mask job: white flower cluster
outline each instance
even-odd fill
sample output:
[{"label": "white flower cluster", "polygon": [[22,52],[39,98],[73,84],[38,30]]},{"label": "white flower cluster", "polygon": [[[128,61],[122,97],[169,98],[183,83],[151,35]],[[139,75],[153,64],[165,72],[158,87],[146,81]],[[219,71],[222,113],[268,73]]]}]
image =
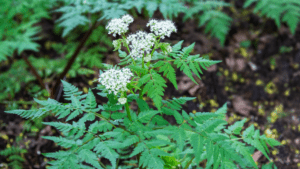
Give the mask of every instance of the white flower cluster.
[{"label": "white flower cluster", "polygon": [[155,37],[153,33],[149,33],[149,34],[143,31],[140,31],[135,34],[130,35],[127,39],[127,44],[131,44],[129,46],[131,49],[130,55],[135,59],[143,57],[144,52],[146,52],[148,55],[151,51],[151,47],[154,45],[155,41]]},{"label": "white flower cluster", "polygon": [[171,37],[170,36],[172,32],[177,32],[177,30],[173,22],[170,20],[158,21],[153,19],[151,20],[147,23],[147,27],[151,26],[150,27],[151,32],[154,32],[156,36],[160,36],[162,40],[163,39],[165,38],[165,36]]},{"label": "white flower cluster", "polygon": [[129,68],[124,68],[120,70],[110,69],[100,75],[100,78],[98,79],[101,84],[105,86],[106,90],[107,88],[109,92],[109,94],[113,91],[116,96],[118,92],[123,92],[128,90],[126,87],[127,83],[131,82],[130,81],[131,76],[133,76],[133,75]]},{"label": "white flower cluster", "polygon": [[110,30],[109,31],[108,35],[109,34],[113,33],[114,38],[116,35],[117,34],[122,35],[120,34],[125,33],[127,32],[129,28],[128,29],[129,24],[133,22],[133,17],[131,17],[131,16],[127,14],[125,15],[120,19],[121,18],[113,19],[111,20],[106,27],[106,29]]},{"label": "white flower cluster", "polygon": [[118,101],[120,104],[125,104],[127,102],[127,98],[119,98]]}]

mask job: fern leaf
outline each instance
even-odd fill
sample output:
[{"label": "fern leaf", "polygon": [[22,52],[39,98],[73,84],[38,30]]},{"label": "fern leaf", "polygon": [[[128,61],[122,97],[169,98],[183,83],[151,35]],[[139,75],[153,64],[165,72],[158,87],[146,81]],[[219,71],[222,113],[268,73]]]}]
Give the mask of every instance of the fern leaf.
[{"label": "fern leaf", "polygon": [[73,140],[69,140],[60,136],[61,137],[47,136],[42,136],[42,138],[54,141],[55,142],[59,145],[63,147],[68,148],[75,146],[77,146],[81,145],[81,144],[80,140],[79,142],[77,142]]},{"label": "fern leaf", "polygon": [[102,169],[102,168],[99,163],[98,160],[98,159],[95,153],[89,150],[85,149],[82,150],[77,153],[81,155],[79,156],[81,161],[84,162],[85,162],[92,165],[93,167],[97,168]]},{"label": "fern leaf", "polygon": [[163,118],[163,117],[157,115],[152,118],[152,122],[153,124],[157,124],[158,126],[167,125],[170,123]]},{"label": "fern leaf", "polygon": [[[85,24],[90,22],[89,19],[85,18],[87,17],[80,14],[84,11],[81,10],[84,8],[78,8],[75,6],[64,6],[54,11],[57,12],[65,12],[60,19],[59,19],[55,22],[58,22],[60,27],[64,27],[63,33],[62,36],[65,37],[71,31],[75,28],[80,25],[85,25]],[[66,12],[67,11],[69,12]]]},{"label": "fern leaf", "polygon": [[203,123],[203,122],[215,117],[218,117],[219,115],[212,113],[201,113],[199,112],[195,114],[195,117],[193,117],[195,121],[195,122],[199,123]]},{"label": "fern leaf", "polygon": [[[166,76],[172,83],[177,90],[178,90],[176,79],[176,74],[174,69],[170,63],[168,62],[167,62],[160,61],[156,63],[162,62],[163,63],[159,70],[160,74],[162,71],[163,73],[164,71],[163,76]],[[155,65],[154,66],[155,68]]]},{"label": "fern leaf", "polygon": [[158,4],[157,3],[152,1],[147,1],[149,2],[146,2],[145,6],[147,11],[148,11],[149,16],[151,19],[154,13],[157,9],[158,8]]},{"label": "fern leaf", "polygon": [[151,70],[151,78],[145,86],[142,92],[143,95],[146,91],[148,92],[147,95],[149,97],[152,99],[155,105],[160,111],[162,103],[162,96],[164,95],[163,91],[164,91],[163,87],[167,87],[166,82],[160,75],[153,70]]},{"label": "fern leaf", "polygon": [[153,110],[148,110],[140,112],[138,116],[138,120],[142,123],[148,123],[151,119],[151,118],[157,114],[158,112],[159,114],[159,111]]},{"label": "fern leaf", "polygon": [[142,153],[140,159],[139,164],[140,168],[141,166],[149,168],[157,169],[159,168],[163,168],[164,164],[164,161],[162,159],[151,153],[147,150]]},{"label": "fern leaf", "polygon": [[90,90],[92,89],[89,89],[86,99],[84,103],[85,103],[85,107],[91,108],[95,108],[97,105],[95,97],[92,91]]},{"label": "fern leaf", "polygon": [[204,138],[203,138],[198,134],[193,134],[191,137],[191,138],[190,142],[193,148],[195,156],[195,162],[198,163],[199,163],[201,159],[200,160],[202,150],[203,148]]},{"label": "fern leaf", "polygon": [[182,47],[182,43],[185,41],[182,40],[180,41],[174,45],[172,47],[172,51],[175,52],[179,51]]},{"label": "fern leaf", "polygon": [[61,81],[63,85],[64,96],[66,100],[71,100],[71,96],[74,95],[72,96],[80,96],[80,97],[77,98],[79,99],[83,98],[85,97],[81,96],[80,95],[84,92],[80,91],[78,91],[78,88],[71,84],[65,81],[61,80]]},{"label": "fern leaf", "polygon": [[198,130],[200,131],[204,131],[208,133],[212,132],[213,131],[220,125],[224,124],[224,123],[226,124],[227,122],[223,120],[217,119],[212,119],[214,120],[210,120],[204,123],[203,125],[199,126]]},{"label": "fern leaf", "polygon": [[144,143],[140,142],[142,143],[138,143],[138,144],[134,149],[132,153],[131,153],[129,157],[132,157],[142,152],[143,152],[146,147]]},{"label": "fern leaf", "polygon": [[235,123],[228,128],[228,129],[229,130],[225,129],[225,132],[229,134],[233,133],[239,135],[241,130],[242,130],[243,127],[245,122],[248,120],[246,118],[240,121],[235,122]]},{"label": "fern leaf", "polygon": [[123,142],[122,145],[125,147],[127,147],[131,145],[140,141],[138,137],[139,136],[134,135],[130,135],[132,136],[128,136]]},{"label": "fern leaf", "polygon": [[8,111],[5,111],[6,113],[15,114],[27,119],[29,118],[33,118],[33,120],[36,116],[36,112],[39,112],[39,115],[44,115],[40,112],[42,111],[32,110],[12,110]]},{"label": "fern leaf", "polygon": [[52,126],[56,128],[62,132],[68,132],[72,129],[76,128],[77,130],[77,127],[75,127],[72,125],[67,123],[55,122],[43,122],[44,125],[48,125]]},{"label": "fern leaf", "polygon": [[248,0],[244,3],[243,8],[247,8],[248,7],[255,2],[257,2],[257,0]]},{"label": "fern leaf", "polygon": [[249,144],[252,145],[260,151],[270,160],[268,154],[267,156],[267,152],[266,152],[264,147],[263,146],[259,141],[260,140],[255,139],[253,140],[250,138],[245,138],[244,141]]},{"label": "fern leaf", "polygon": [[180,127],[177,132],[174,133],[171,138],[173,138],[177,142],[179,150],[182,151],[183,149],[186,137],[186,135],[185,130],[181,127]]},{"label": "fern leaf", "polygon": [[119,156],[119,154],[114,150],[106,145],[105,142],[100,142],[99,145],[98,143],[94,149],[97,153],[101,153],[101,155],[108,159],[109,159],[109,160],[114,168],[116,167],[116,160]]},{"label": "fern leaf", "polygon": [[101,132],[105,132],[112,129],[113,126],[109,123],[107,121],[101,120],[103,121],[97,121],[90,125],[89,130],[89,132],[96,133],[99,131]]}]

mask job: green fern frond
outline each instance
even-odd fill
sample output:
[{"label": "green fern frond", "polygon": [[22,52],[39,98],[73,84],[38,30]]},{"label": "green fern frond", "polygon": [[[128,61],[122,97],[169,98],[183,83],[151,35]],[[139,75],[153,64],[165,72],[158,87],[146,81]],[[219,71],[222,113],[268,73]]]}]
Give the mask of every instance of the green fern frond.
[{"label": "green fern frond", "polygon": [[141,155],[140,159],[139,166],[156,169],[159,168],[163,168],[164,164],[165,164],[164,161],[160,158],[158,156],[155,152],[151,151],[152,149],[150,151],[146,149]]},{"label": "green fern frond", "polygon": [[201,79],[201,78],[198,72],[199,72],[202,74],[203,74],[199,65],[204,69],[207,70],[206,66],[207,67],[220,62],[222,61],[214,61],[202,58],[199,58],[199,55],[190,55],[189,57],[189,54],[192,50],[195,44],[196,43],[194,43],[189,46],[182,49],[183,52],[179,52],[180,54],[175,55],[171,55],[176,59],[174,62],[175,66],[176,64],[178,69],[179,67],[181,72],[183,69],[183,71],[193,82],[197,84],[197,83],[193,77],[192,74],[191,69],[197,76],[197,77]]},{"label": "green fern frond", "polygon": [[26,149],[22,149],[18,147],[12,146],[12,147],[4,149],[5,150],[0,151],[0,155],[3,156],[9,156],[14,154],[27,153],[27,150]]},{"label": "green fern frond", "polygon": [[148,123],[153,117],[154,116],[158,113],[159,113],[159,111],[153,110],[148,110],[140,112],[138,116],[138,120],[142,123]]},{"label": "green fern frond", "polygon": [[78,88],[71,84],[65,81],[61,80],[61,81],[63,85],[64,96],[66,100],[71,100],[71,97],[72,95],[78,97],[78,99],[81,99],[86,97],[86,95],[82,95],[82,96],[80,95],[84,92],[78,90]]},{"label": "green fern frond", "polygon": [[159,73],[164,72],[163,75],[164,76],[166,76],[172,83],[177,90],[178,90],[176,79],[176,74],[174,69],[170,63],[169,62],[159,61],[157,63],[152,66],[157,67],[159,67]]},{"label": "green fern frond", "polygon": [[230,29],[232,18],[220,10],[224,7],[228,7],[231,5],[221,0],[206,0],[204,1],[198,1],[191,7],[185,13],[185,17],[184,15],[183,21],[187,20],[188,18],[192,18],[193,15],[202,12],[202,13],[199,17],[199,27],[204,25],[205,24],[206,24],[205,29],[205,33],[211,32],[211,36],[215,37],[219,39],[222,46],[224,45],[226,37]]},{"label": "green fern frond", "polygon": [[85,162],[92,165],[94,167],[98,169],[102,169],[102,168],[99,163],[98,160],[97,155],[93,152],[87,149],[84,149],[78,152],[79,155],[80,153],[80,160],[81,162]]},{"label": "green fern frond", "polygon": [[140,87],[140,85],[146,82],[147,82],[142,92],[142,95],[146,93],[147,91],[147,96],[151,98],[153,101],[156,107],[160,110],[161,108],[162,102],[161,104],[164,89],[163,88],[163,87],[167,87],[166,82],[161,76],[161,75],[156,72],[153,70],[151,70],[150,74],[148,74],[144,76],[139,80],[138,87]]},{"label": "green fern frond", "polygon": [[98,143],[94,149],[98,154],[100,154],[106,158],[109,159],[109,160],[114,168],[116,167],[116,161],[119,156],[119,155],[115,150],[111,148],[104,142],[100,142],[99,145]]},{"label": "green fern frond", "polygon": [[253,11],[256,13],[260,12],[261,15],[274,20],[278,28],[280,27],[281,23],[282,22],[286,22],[292,34],[294,35],[296,31],[296,29],[300,21],[300,3],[299,1],[291,0],[282,1],[272,0],[256,1],[258,0],[247,0],[244,5],[244,9],[245,8],[249,6],[255,2],[256,4]]},{"label": "green fern frond", "polygon": [[60,136],[61,137],[47,136],[42,136],[42,138],[54,141],[55,142],[59,145],[66,148],[70,148],[75,146],[76,147],[82,145],[82,142],[78,140],[77,142],[73,140],[69,140],[65,138]]},{"label": "green fern frond", "polygon": [[113,126],[108,122],[103,120],[99,121],[97,121],[90,125],[89,130],[89,132],[96,133],[99,131],[102,132],[106,132],[111,130]]}]

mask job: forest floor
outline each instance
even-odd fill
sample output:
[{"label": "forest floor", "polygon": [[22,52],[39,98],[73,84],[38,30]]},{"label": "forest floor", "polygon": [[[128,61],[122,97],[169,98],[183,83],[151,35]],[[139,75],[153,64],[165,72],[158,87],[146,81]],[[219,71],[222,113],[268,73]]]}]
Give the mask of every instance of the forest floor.
[{"label": "forest floor", "polygon": [[[222,62],[208,68],[203,74],[200,79],[194,76],[199,85],[192,82],[188,77],[177,69],[177,74],[178,91],[169,81],[165,93],[164,99],[184,96],[197,98],[188,102],[182,108],[187,112],[213,112],[226,103],[228,107],[227,120],[229,125],[244,117],[249,119],[246,126],[253,124],[263,133],[280,141],[284,146],[278,146],[270,152],[270,157],[279,169],[293,169],[300,168],[300,85],[300,31],[299,26],[293,37],[285,25],[278,29],[272,20],[264,19],[252,13],[245,13],[240,3],[235,2],[235,10],[227,12],[233,19],[233,24],[226,40],[224,47],[221,47],[218,40],[204,33],[204,28],[197,28],[198,20],[190,20],[182,22],[183,14],[173,20],[177,27],[177,33],[173,33],[170,38],[165,38],[163,42],[169,42],[173,45],[183,39],[183,48],[195,42],[194,51],[190,54],[200,54],[213,60],[221,60]],[[44,140],[40,136],[51,135],[58,135],[54,129],[48,126],[34,134],[30,132],[25,133],[24,141],[28,148],[24,168],[45,168],[46,163],[44,157],[39,153],[52,152],[60,149],[51,141]],[[24,120],[18,116],[4,113],[5,106],[0,104],[0,119],[6,123],[0,125],[0,132],[8,135],[8,139],[0,138],[0,150],[4,149],[8,144],[13,144],[13,141],[23,129]],[[97,78],[99,74],[87,77],[79,76],[75,78],[67,79],[67,81],[81,89],[95,87],[97,84],[90,85],[84,80]],[[146,26],[148,19],[139,14],[130,27],[129,32],[134,32],[140,29],[150,30]],[[118,53],[111,50],[106,55],[104,63],[115,64],[119,63]],[[264,164],[269,161],[257,151],[253,157],[260,164]],[[34,100],[28,96],[24,89],[16,95],[16,100],[22,98],[29,101]],[[107,99],[97,95],[97,103],[106,103]],[[163,19],[163,17],[157,10],[152,18]],[[164,116],[167,120],[174,124],[175,118]],[[44,121],[57,120],[53,117],[46,117]],[[45,33],[51,32],[45,24]],[[137,109],[136,104],[132,104],[131,109]],[[5,157],[0,157],[0,161],[6,162]],[[49,24],[54,22],[41,22]],[[64,102],[63,97],[59,101]]]}]

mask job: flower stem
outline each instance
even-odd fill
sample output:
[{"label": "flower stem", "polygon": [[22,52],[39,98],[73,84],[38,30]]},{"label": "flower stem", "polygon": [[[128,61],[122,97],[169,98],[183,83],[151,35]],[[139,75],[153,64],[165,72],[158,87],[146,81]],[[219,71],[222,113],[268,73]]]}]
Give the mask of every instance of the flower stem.
[{"label": "flower stem", "polygon": [[[126,101],[125,106],[125,110],[126,108],[127,115],[130,121],[132,121],[129,107],[128,101]],[[124,94],[125,98],[127,98],[127,94],[125,90]]]},{"label": "flower stem", "polygon": [[[152,51],[151,52],[151,59],[153,55],[153,54],[156,49],[156,43]],[[147,67],[149,67],[151,62],[150,60],[147,64]],[[157,42],[157,45],[160,41],[160,37]]]},{"label": "flower stem", "polygon": [[184,169],[187,169],[192,162],[195,157],[195,155],[187,164]]},{"label": "flower stem", "polygon": [[[130,50],[128,45],[126,41],[126,39],[124,33],[122,37],[124,41],[124,42],[129,53],[130,55]],[[136,66],[136,64],[132,56],[131,57],[132,61],[135,66]]]}]

